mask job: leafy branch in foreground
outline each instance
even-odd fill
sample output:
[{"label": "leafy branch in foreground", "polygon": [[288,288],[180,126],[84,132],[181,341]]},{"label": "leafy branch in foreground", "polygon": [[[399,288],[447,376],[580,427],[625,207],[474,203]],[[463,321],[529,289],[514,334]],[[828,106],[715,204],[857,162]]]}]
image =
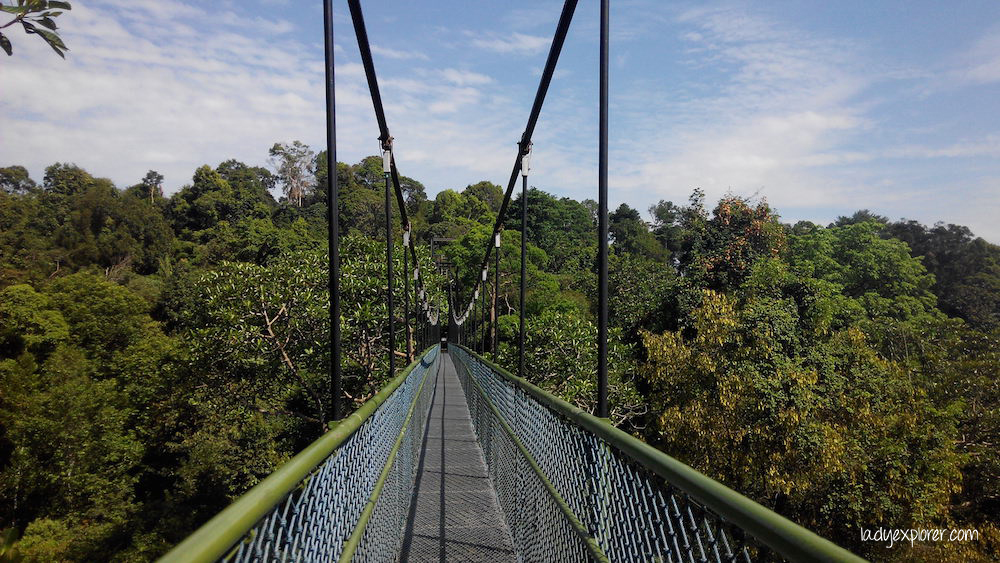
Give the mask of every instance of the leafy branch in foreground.
[{"label": "leafy branch in foreground", "polygon": [[[0,26],[0,30],[7,28],[19,23],[27,34],[35,34],[41,36],[60,57],[65,58],[64,52],[69,50],[57,33],[58,28],[54,18],[71,9],[70,3],[65,1],[27,0],[17,0],[17,5],[10,5],[0,4],[0,11],[15,15],[13,19]],[[10,57],[13,53],[11,42],[7,36],[0,32],[0,46]]]}]

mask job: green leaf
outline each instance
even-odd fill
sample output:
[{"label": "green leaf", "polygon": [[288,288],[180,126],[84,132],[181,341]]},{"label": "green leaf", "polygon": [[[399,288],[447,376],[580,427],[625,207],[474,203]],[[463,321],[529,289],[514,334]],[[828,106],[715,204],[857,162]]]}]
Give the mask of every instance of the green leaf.
[{"label": "green leaf", "polygon": [[14,6],[0,5],[0,11],[15,14],[27,13],[27,9],[19,6]]},{"label": "green leaf", "polygon": [[49,8],[55,8],[67,10],[71,10],[71,6],[69,2],[52,0],[48,2]]},{"label": "green leaf", "polygon": [[56,30],[57,26],[53,20],[48,17],[44,17],[38,20],[40,24],[47,28],[51,30]]},{"label": "green leaf", "polygon": [[65,58],[63,51],[69,50],[68,49],[56,33],[42,29],[37,29],[36,32],[43,37],[46,41],[60,57]]},{"label": "green leaf", "polygon": [[45,39],[49,44],[57,46],[65,50],[69,50],[68,49],[59,36],[55,33],[42,29],[36,29],[35,31]]},{"label": "green leaf", "polygon": [[10,42],[8,38],[1,33],[0,34],[0,47],[6,52],[8,56],[12,56],[12,47]]}]

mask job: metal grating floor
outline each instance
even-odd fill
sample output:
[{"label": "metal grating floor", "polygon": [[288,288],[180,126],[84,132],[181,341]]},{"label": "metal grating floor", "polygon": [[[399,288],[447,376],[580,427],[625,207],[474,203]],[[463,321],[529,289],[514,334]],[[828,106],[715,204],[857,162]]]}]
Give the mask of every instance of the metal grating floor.
[{"label": "metal grating floor", "polygon": [[494,487],[488,475],[482,452],[476,438],[462,387],[457,377],[455,366],[448,353],[441,354],[440,371],[430,412],[427,431],[415,484],[414,494],[400,558],[401,561],[446,561],[502,563],[515,560],[509,531],[502,518]]}]

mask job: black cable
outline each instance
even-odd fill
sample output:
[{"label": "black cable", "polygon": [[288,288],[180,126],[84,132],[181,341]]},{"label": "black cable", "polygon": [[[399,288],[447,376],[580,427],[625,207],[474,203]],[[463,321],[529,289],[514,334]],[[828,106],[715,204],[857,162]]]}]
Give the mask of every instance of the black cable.
[{"label": "black cable", "polygon": [[[410,224],[402,191],[398,171],[392,151],[392,137],[389,132],[379,88],[371,50],[363,14],[359,0],[348,0],[349,7],[366,76],[380,134],[379,138],[383,150],[390,150],[390,169],[389,174],[394,189],[396,202],[399,209],[401,226],[404,231],[411,231]],[[415,242],[412,232],[407,245],[413,261],[414,268],[419,270],[419,264],[415,248]],[[391,236],[391,229],[387,228],[387,236]],[[387,207],[391,207],[388,197],[386,203]],[[423,287],[422,280],[418,279],[417,282]],[[405,275],[410,275],[408,270]]]},{"label": "black cable", "polygon": [[380,132],[379,140],[383,142],[383,149],[388,148],[384,145],[391,140],[387,125],[376,76],[369,42],[363,15],[359,0],[348,0],[348,5],[351,13],[352,19],[369,88],[373,103]]},{"label": "black cable", "polygon": [[[518,152],[504,198],[497,216],[493,232],[495,236],[500,231],[519,171],[521,157],[526,154],[550,84],[577,4],[577,0],[566,0],[560,16],[527,123],[520,142]],[[364,19],[359,0],[348,0],[349,6],[363,64],[380,132],[379,139],[382,143],[384,149],[391,149],[392,139],[388,128],[382,103]],[[391,160],[391,175],[400,212],[403,228],[408,229],[409,224],[399,180],[398,171],[393,156]],[[482,262],[480,270],[487,268],[492,244],[487,249]],[[416,265],[416,256],[414,242],[411,236],[410,249]],[[478,279],[473,290],[479,287],[480,282]]]},{"label": "black cable", "polygon": [[[516,182],[520,168],[522,156],[526,154],[529,149],[533,133],[562,49],[578,0],[566,0],[563,7],[554,35],[526,126],[518,146],[518,151],[493,230],[493,237],[501,231],[504,216],[508,207]],[[484,255],[481,265],[480,270],[487,267],[493,243],[491,239]]]}]

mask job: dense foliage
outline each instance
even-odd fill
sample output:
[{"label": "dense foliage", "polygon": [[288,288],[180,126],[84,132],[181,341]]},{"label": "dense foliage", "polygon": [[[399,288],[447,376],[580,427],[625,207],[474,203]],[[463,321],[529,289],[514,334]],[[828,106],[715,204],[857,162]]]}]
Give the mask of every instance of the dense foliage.
[{"label": "dense foliage", "polygon": [[[324,431],[331,411],[326,236],[326,157],[295,141],[271,146],[272,170],[232,161],[196,169],[189,184],[167,197],[155,170],[124,190],[71,164],[50,165],[39,185],[20,165],[0,169],[0,530],[7,529],[0,551],[39,561],[146,560],[159,555]],[[767,204],[727,196],[710,209],[697,189],[685,205],[662,201],[650,208],[651,222],[624,203],[610,214],[611,419],[624,429],[784,515],[864,555],[878,559],[989,559],[999,554],[1000,436],[1000,248],[955,225],[892,222],[864,210],[823,227],[812,223],[784,224]],[[596,203],[559,198],[532,187],[528,194],[527,377],[586,410],[596,403]],[[345,395],[338,399],[350,410],[375,393],[388,379],[382,160],[371,156],[354,165],[339,163]],[[453,266],[455,301],[467,303],[503,199],[502,187],[485,181],[429,198],[421,182],[402,176],[405,201],[432,301],[446,303],[446,280],[431,263],[431,239],[455,239],[436,251]],[[496,304],[499,363],[516,369],[521,199],[515,198],[504,216],[498,292],[488,283],[485,300]],[[977,527],[980,541],[893,547],[860,542],[860,527]],[[402,327],[394,353],[406,363]],[[402,250],[396,244],[395,271],[402,272]]]}]

